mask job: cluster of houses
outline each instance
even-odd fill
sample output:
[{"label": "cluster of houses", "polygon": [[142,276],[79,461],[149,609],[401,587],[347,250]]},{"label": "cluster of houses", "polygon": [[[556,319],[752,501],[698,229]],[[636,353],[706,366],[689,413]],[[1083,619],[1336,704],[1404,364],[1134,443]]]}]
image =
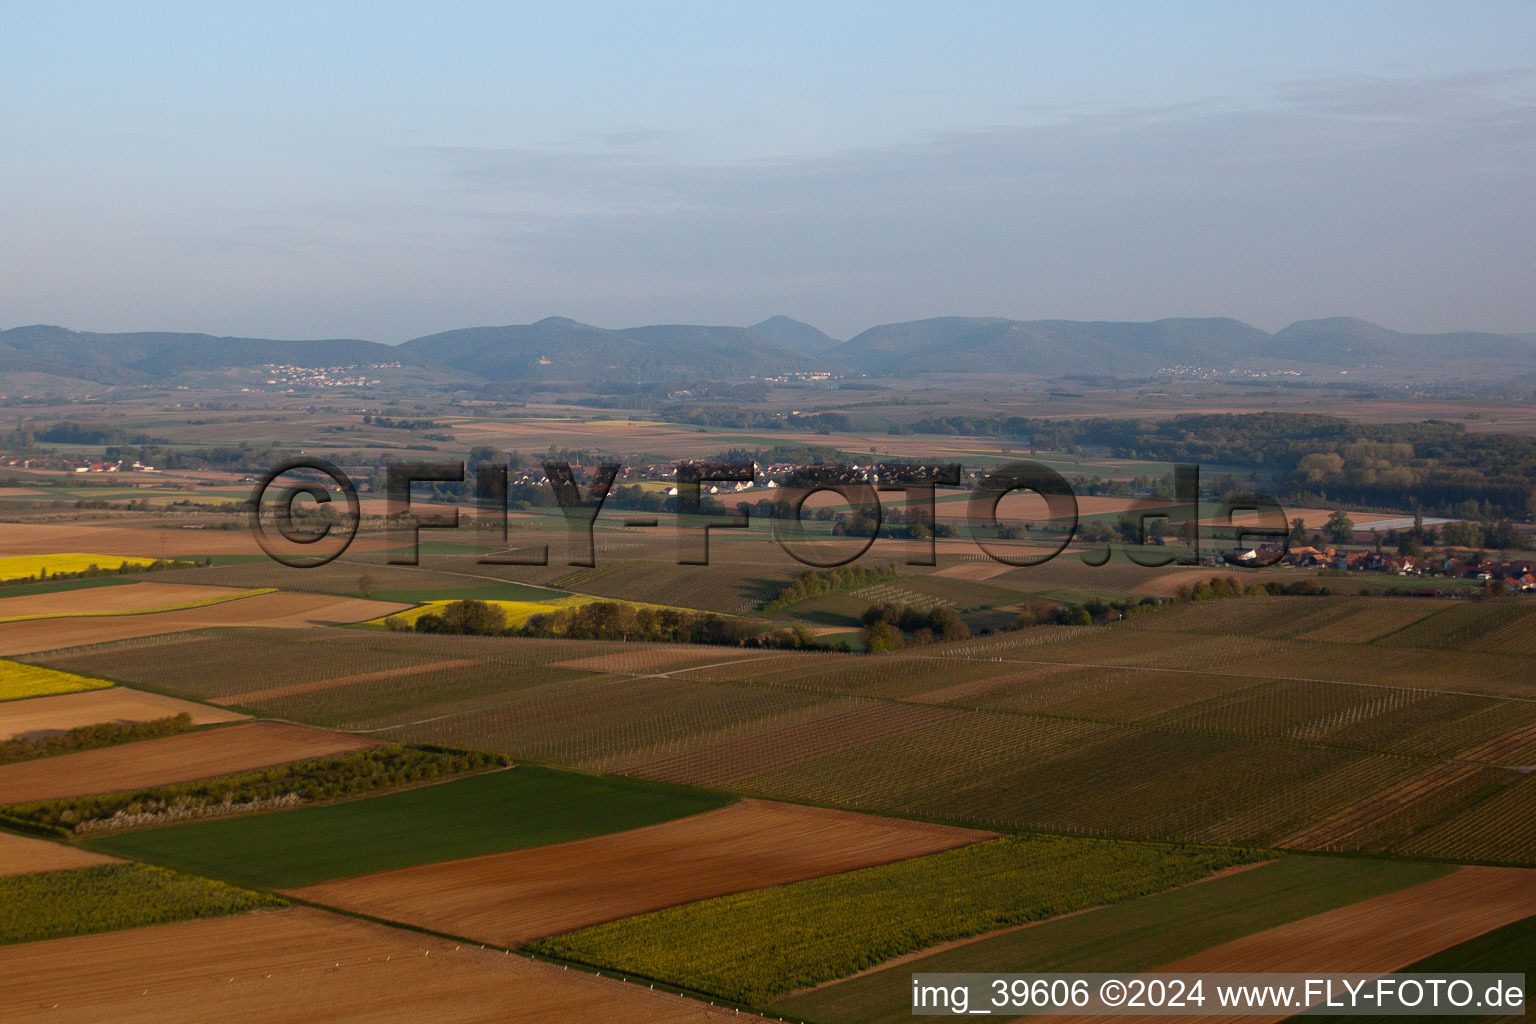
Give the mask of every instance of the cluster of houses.
[{"label": "cluster of houses", "polygon": [[[1407,576],[1434,576],[1469,579],[1487,582],[1502,580],[1512,589],[1536,594],[1536,559],[1499,562],[1431,552],[1420,556],[1400,555],[1392,552],[1358,551],[1300,546],[1289,548],[1279,559],[1280,564],[1303,569],[1312,568],[1356,572],[1376,572]],[[1232,550],[1221,557],[1226,563],[1241,565],[1247,563],[1269,564],[1282,550],[1274,544]]]},{"label": "cluster of houses", "polygon": [[14,468],[59,471],[79,474],[92,473],[113,473],[134,471],[143,472],[156,472],[156,467],[144,464],[136,460],[80,461],[55,457],[45,457],[27,458],[15,457],[4,460],[4,465]]}]

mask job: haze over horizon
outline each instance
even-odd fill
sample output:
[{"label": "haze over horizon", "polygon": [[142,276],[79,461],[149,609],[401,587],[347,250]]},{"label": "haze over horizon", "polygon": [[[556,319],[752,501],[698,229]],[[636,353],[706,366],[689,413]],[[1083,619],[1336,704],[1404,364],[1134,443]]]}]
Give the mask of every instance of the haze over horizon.
[{"label": "haze over horizon", "polygon": [[1492,3],[1452,7],[1376,4],[1289,8],[1283,24],[1256,10],[976,4],[943,12],[908,4],[713,9],[708,5],[527,11],[454,4],[427,15],[408,6],[267,5],[239,14],[134,4],[37,6],[9,11],[0,122],[15,156],[0,169],[0,326],[48,323],[95,332],[192,331],[231,336],[403,340],[457,327],[527,323],[555,314],[610,328],[673,323],[749,324],[784,313],[845,339],[875,324],[951,315],[1134,321],[1226,315],[1272,332],[1296,320],[1351,315],[1401,331],[1536,332],[1535,65],[1528,53],[1536,7]]}]

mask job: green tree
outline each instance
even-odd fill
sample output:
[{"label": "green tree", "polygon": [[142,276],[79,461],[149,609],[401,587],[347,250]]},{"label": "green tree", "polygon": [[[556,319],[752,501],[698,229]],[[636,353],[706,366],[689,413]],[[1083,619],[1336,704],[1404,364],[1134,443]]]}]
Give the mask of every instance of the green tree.
[{"label": "green tree", "polygon": [[900,630],[892,623],[879,619],[862,630],[862,640],[867,652],[871,654],[898,649],[903,646],[904,640]]},{"label": "green tree", "polygon": [[1354,525],[1344,510],[1335,510],[1330,516],[1325,527],[1325,531],[1328,537],[1332,542],[1341,544],[1349,542],[1353,538]]}]

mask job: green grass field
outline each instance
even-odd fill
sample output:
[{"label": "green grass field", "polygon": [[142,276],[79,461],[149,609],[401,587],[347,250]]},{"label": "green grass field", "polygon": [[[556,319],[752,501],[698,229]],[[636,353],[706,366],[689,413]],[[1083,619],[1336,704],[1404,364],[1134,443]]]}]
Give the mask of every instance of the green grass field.
[{"label": "green grass field", "polygon": [[1161,891],[1258,856],[1244,851],[1041,837],[1012,837],[863,870],[694,903],[588,928],[533,944],[538,952],[658,980],[757,1006],[794,989],[831,980],[941,942]]},{"label": "green grass field", "polygon": [[1449,872],[1451,867],[1418,863],[1293,856],[1229,876],[990,937],[776,1002],[773,1009],[830,1024],[894,1024],[911,1019],[910,975],[919,972],[1072,972],[1145,970],[1252,933],[1431,880]]},{"label": "green grass field", "polygon": [[199,918],[214,917],[287,905],[279,898],[151,866],[136,864],[112,864],[74,869],[0,878],[0,944],[29,942]]},{"label": "green grass field", "polygon": [[537,846],[636,828],[724,806],[734,798],[702,791],[521,765],[513,769],[357,801],[224,820],[177,825],[102,838],[86,844],[93,849],[265,889],[284,889],[385,870]]}]

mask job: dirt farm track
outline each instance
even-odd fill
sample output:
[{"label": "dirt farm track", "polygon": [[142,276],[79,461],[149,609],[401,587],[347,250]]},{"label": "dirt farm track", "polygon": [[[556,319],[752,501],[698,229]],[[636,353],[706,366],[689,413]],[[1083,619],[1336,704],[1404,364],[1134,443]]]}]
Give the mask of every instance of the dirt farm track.
[{"label": "dirt farm track", "polygon": [[695,1001],[514,956],[304,908],[0,947],[0,1018],[11,1024],[106,1021],[116,1024],[201,1024],[215,1019],[249,1024],[294,1024],[408,1021],[416,1023],[517,1020],[520,1024],[566,1024],[573,1021],[602,1021],[611,1024],[679,1024],[743,1018]]}]

